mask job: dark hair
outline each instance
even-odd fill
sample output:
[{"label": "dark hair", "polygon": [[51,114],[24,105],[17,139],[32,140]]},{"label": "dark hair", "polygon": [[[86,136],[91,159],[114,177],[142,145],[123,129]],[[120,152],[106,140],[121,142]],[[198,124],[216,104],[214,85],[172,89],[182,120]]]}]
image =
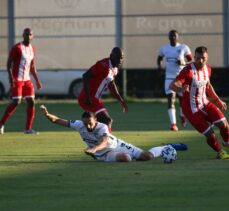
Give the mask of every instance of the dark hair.
[{"label": "dark hair", "polygon": [[173,29],[174,30],[169,31],[169,35],[172,34],[176,34],[174,33],[178,34],[178,31]]},{"label": "dark hair", "polygon": [[95,114],[92,112],[85,111],[85,113],[84,111],[81,117],[82,119],[87,118],[95,117]]},{"label": "dark hair", "polygon": [[197,53],[202,54],[206,52],[207,54],[208,50],[207,52],[207,47],[203,46],[200,46],[196,48],[195,51],[195,55]]}]

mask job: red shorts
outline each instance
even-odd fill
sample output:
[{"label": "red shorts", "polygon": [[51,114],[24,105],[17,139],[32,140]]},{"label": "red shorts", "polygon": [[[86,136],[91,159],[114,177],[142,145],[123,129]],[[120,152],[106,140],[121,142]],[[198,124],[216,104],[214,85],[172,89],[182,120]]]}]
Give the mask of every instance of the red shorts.
[{"label": "red shorts", "polygon": [[29,81],[16,81],[14,85],[15,86],[11,88],[11,94],[13,99],[16,99],[24,97],[27,98],[34,97],[35,95],[34,88],[31,80],[27,80]]},{"label": "red shorts", "polygon": [[222,112],[211,102],[208,103],[208,104],[204,106],[205,107],[195,113],[193,113],[187,109],[183,109],[184,114],[186,117],[197,131],[204,134],[211,128],[211,125],[221,121],[225,118]]},{"label": "red shorts", "polygon": [[86,111],[92,112],[96,114],[100,113],[101,112],[106,112],[106,109],[102,101],[101,100],[94,97],[91,97],[92,103],[93,104],[87,105],[85,99],[86,99],[85,94],[84,92],[81,92],[78,98],[78,102],[82,109]]}]

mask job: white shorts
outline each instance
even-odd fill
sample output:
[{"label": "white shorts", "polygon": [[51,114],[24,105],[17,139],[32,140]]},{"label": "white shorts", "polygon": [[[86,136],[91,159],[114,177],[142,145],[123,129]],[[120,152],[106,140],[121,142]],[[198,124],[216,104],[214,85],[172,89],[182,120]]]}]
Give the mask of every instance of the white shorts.
[{"label": "white shorts", "polygon": [[142,154],[143,150],[131,144],[127,143],[124,141],[120,139],[118,139],[118,144],[116,148],[111,150],[111,151],[100,157],[96,157],[97,160],[108,162],[113,162],[117,161],[116,158],[116,156],[120,153],[124,153],[130,155],[131,159],[133,160],[137,160],[140,156]]},{"label": "white shorts", "polygon": [[[166,95],[173,93],[175,93],[175,92],[170,89],[169,88],[169,87],[171,83],[174,79],[165,79],[164,88]],[[177,93],[179,96],[182,96],[182,93]]]}]

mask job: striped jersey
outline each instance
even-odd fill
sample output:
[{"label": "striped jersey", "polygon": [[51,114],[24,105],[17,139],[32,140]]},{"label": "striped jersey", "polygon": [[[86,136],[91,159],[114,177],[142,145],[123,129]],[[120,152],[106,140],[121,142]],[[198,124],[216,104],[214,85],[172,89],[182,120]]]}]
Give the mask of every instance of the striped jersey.
[{"label": "striped jersey", "polygon": [[118,144],[118,140],[116,137],[109,133],[108,126],[105,124],[98,122],[94,130],[89,132],[81,120],[73,120],[75,121],[70,120],[69,123],[69,127],[79,132],[80,135],[83,140],[90,148],[96,146],[100,144],[102,140],[102,137],[108,137],[108,147],[102,150],[96,151],[97,152],[93,154],[96,156],[101,156],[111,151],[111,150],[116,148]]},{"label": "striped jersey", "polygon": [[193,114],[194,113],[198,111],[204,107],[204,105],[207,105],[209,101],[207,98],[206,93],[206,86],[210,79],[211,75],[211,67],[207,65],[204,66],[201,70],[197,70],[194,63],[192,63],[184,68],[177,77],[177,78],[181,83],[183,85],[187,84],[190,88],[189,92],[184,92],[183,95],[182,102],[183,106],[181,107],[189,106]]},{"label": "striped jersey", "polygon": [[107,89],[108,84],[112,81],[113,81],[115,77],[118,73],[118,69],[117,67],[113,67],[109,58],[106,58],[99,61],[89,69],[93,75],[94,76],[90,79],[89,86],[90,95],[98,99],[100,99],[103,92],[106,87]]},{"label": "striped jersey", "polygon": [[24,45],[23,42],[17,44],[11,49],[9,57],[13,62],[12,73],[15,80],[20,81],[26,81],[30,80],[30,69],[32,62],[34,62],[35,55],[35,51],[33,46],[30,43],[29,46]]}]

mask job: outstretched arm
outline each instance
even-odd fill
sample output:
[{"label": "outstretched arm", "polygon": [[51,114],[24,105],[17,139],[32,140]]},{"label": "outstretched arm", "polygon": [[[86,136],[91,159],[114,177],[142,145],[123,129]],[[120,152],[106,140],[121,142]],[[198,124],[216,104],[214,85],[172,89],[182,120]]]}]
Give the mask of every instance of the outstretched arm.
[{"label": "outstretched arm", "polygon": [[208,84],[206,86],[206,91],[207,95],[213,99],[220,108],[220,109],[225,110],[227,110],[227,106],[226,103],[221,100],[220,99],[216,93],[213,87],[209,81]]},{"label": "outstretched arm", "polygon": [[58,124],[62,126],[68,127],[69,121],[65,119],[62,119],[54,115],[49,113],[47,109],[44,105],[41,105],[40,108],[41,109],[43,113],[46,117],[48,119],[53,123]]},{"label": "outstretched arm", "polygon": [[114,97],[118,100],[120,104],[123,109],[123,112],[128,112],[128,107],[123,99],[120,95],[118,91],[117,87],[114,81],[111,81],[108,86],[109,89]]}]

